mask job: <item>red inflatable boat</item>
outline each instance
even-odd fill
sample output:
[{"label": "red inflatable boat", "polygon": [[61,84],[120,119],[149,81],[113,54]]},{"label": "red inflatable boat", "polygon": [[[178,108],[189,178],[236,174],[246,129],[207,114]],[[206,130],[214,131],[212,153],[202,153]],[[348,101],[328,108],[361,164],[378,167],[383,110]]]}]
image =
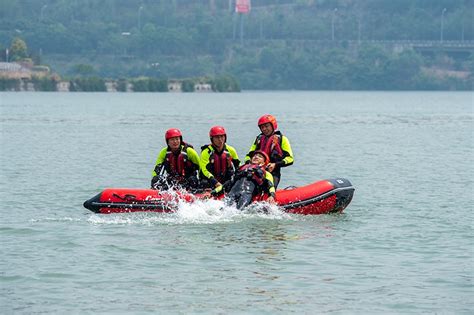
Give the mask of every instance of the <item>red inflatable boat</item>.
[{"label": "red inflatable boat", "polygon": [[[301,187],[290,187],[276,192],[276,199],[278,206],[286,212],[291,213],[310,215],[333,213],[338,213],[343,211],[351,201],[355,189],[347,179],[341,178],[323,180]],[[108,188],[92,198],[84,202],[84,207],[96,213],[114,213],[143,211],[164,212],[172,212],[177,210],[179,201],[190,202],[203,199],[203,194],[197,194],[174,192],[161,192],[157,190],[145,189]]]}]

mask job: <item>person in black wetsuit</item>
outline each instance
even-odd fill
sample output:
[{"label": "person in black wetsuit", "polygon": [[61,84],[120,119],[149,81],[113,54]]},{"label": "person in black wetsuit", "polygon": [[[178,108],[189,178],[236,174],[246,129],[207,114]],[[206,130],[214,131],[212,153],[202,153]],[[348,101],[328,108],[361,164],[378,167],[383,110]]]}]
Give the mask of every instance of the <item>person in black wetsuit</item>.
[{"label": "person in black wetsuit", "polygon": [[224,191],[226,185],[230,185],[230,192],[225,196],[224,201],[227,204],[235,204],[238,209],[243,209],[251,203],[254,196],[264,193],[268,194],[267,202],[271,203],[275,203],[275,188],[273,184],[273,178],[270,172],[266,171],[265,167],[269,162],[269,157],[264,151],[255,151],[251,158],[250,163],[242,165],[236,173],[233,180],[226,182],[223,186],[219,186],[210,193],[213,195],[218,195]]}]

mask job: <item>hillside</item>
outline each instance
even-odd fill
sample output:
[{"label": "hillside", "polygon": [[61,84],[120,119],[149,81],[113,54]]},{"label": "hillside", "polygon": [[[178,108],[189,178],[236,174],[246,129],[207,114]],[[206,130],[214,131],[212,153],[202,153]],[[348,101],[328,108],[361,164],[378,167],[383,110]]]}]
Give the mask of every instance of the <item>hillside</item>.
[{"label": "hillside", "polygon": [[16,36],[27,42],[29,55],[39,64],[46,64],[62,76],[84,75],[77,70],[88,68],[91,75],[107,78],[126,78],[144,76],[156,78],[180,78],[204,76],[231,75],[239,80],[243,89],[374,89],[378,90],[417,89],[471,89],[474,60],[474,31],[473,22],[474,2],[467,0],[364,0],[319,0],[254,0],[249,14],[241,15],[234,13],[234,0],[92,0],[70,1],[48,0],[0,0],[0,48],[8,48]]}]

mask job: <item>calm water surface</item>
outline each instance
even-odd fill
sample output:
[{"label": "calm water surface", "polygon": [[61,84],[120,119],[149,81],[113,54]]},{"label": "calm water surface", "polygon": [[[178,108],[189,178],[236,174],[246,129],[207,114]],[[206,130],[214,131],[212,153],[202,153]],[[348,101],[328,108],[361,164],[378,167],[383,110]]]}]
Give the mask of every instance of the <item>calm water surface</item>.
[{"label": "calm water surface", "polygon": [[[431,313],[472,314],[474,310],[473,204],[474,200],[473,121],[474,116],[473,93],[271,92],[247,92],[238,94],[0,93],[0,252],[0,310],[2,314],[69,313],[282,313],[401,313]],[[216,202],[181,206],[177,213],[169,215],[145,213],[109,215],[95,215],[82,207],[84,201],[107,187],[148,187],[156,156],[164,143],[163,132],[170,127],[180,127],[186,141],[197,147],[208,142],[208,128],[219,123],[228,129],[228,142],[244,156],[258,132],[256,121],[264,112],[276,115],[281,130],[291,140],[296,164],[284,170],[280,186],[301,185],[325,178],[347,177],[356,188],[354,200],[342,215],[298,216],[275,211],[267,216],[226,210],[219,212]]]}]

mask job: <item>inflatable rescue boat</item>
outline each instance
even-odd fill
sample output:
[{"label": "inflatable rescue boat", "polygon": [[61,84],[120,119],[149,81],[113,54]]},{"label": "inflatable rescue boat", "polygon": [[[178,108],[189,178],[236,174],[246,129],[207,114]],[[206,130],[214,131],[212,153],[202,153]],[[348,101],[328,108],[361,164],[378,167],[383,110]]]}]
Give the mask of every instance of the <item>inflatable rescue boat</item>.
[{"label": "inflatable rescue boat", "polygon": [[[308,215],[312,215],[332,213],[340,213],[346,208],[351,201],[355,190],[351,183],[346,179],[342,178],[337,178],[318,181],[308,185],[300,187],[290,187],[276,191],[276,201],[278,206],[286,212],[291,213]],[[172,192],[149,189],[108,188],[90,199],[84,202],[84,207],[96,213],[117,213],[142,211],[165,212],[172,212],[177,211],[180,202],[192,202],[204,199],[204,195],[199,193],[193,194],[185,192],[173,191]],[[265,201],[264,197],[256,201]]]}]

